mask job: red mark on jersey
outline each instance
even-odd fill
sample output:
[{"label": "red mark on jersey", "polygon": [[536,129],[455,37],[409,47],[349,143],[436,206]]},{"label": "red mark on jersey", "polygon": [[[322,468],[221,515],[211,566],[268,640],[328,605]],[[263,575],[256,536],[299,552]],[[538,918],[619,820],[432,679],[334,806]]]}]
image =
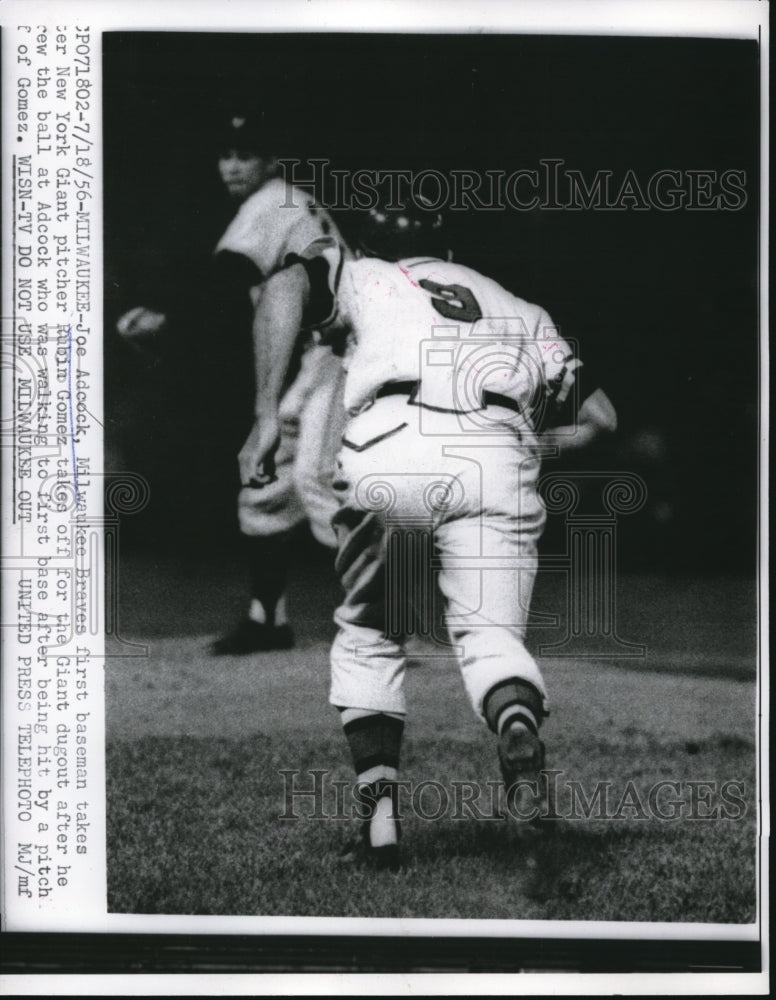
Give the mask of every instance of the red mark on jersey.
[{"label": "red mark on jersey", "polygon": [[396,263],[402,273],[413,286],[413,287],[418,288],[419,286],[417,282],[412,278],[407,269],[403,267],[400,263]]}]

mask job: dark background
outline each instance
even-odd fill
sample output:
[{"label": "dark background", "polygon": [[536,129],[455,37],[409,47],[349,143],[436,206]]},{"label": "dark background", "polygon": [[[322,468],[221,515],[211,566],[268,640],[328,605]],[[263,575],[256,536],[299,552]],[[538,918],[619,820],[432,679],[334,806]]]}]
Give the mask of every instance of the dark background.
[{"label": "dark background", "polygon": [[[650,495],[644,510],[622,522],[620,554],[624,567],[751,572],[755,564],[758,426],[757,232],[759,139],[758,50],[754,41],[512,36],[118,33],[104,35],[106,310],[106,438],[110,466],[142,473],[151,483],[151,504],[122,528],[124,543],[139,548],[225,547],[235,541],[236,452],[250,425],[250,355],[247,316],[219,291],[211,252],[233,212],[218,181],[216,131],[225,111],[258,107],[268,115],[280,154],[330,158],[333,168],[538,170],[540,158],[562,157],[568,169],[613,171],[616,183],[632,168],[644,186],[657,169],[745,171],[748,204],[738,211],[470,211],[451,220],[456,259],[489,274],[523,297],[544,305],[616,402],[622,426],[615,445],[591,460],[644,476]],[[172,323],[161,359],[149,361],[122,343],[112,328],[124,309],[141,304],[164,309]],[[559,537],[551,525],[544,544],[552,546]],[[352,219],[336,216],[345,233]]]}]

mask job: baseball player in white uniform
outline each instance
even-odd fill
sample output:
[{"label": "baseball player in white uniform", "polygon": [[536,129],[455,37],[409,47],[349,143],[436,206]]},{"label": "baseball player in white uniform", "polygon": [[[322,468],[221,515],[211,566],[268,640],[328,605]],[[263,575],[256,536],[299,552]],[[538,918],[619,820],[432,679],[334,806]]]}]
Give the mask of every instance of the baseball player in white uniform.
[{"label": "baseball player in white uniform", "polygon": [[[238,500],[239,527],[246,540],[250,573],[250,601],[245,618],[232,631],[213,643],[210,650],[217,655],[239,654],[293,646],[293,635],[287,620],[285,600],[289,533],[306,518],[317,541],[332,548],[336,544],[330,521],[338,504],[330,487],[344,414],[341,401],[343,375],[340,361],[329,348],[310,341],[301,345],[285,379],[279,408],[280,436],[273,476],[258,482],[252,479],[241,488]],[[264,154],[268,142],[259,127],[249,118],[234,116],[229,121],[222,140],[218,168],[222,182],[239,209],[215,248],[216,255],[234,255],[252,264],[249,293],[255,306],[261,296],[262,284],[281,267],[288,253],[303,251],[316,238],[327,236],[342,240],[333,220],[307,193],[287,185],[277,172],[277,160]],[[135,342],[151,339],[164,329],[166,316],[140,307],[125,314],[118,323],[120,334]],[[300,500],[300,490],[305,496],[304,506]]]},{"label": "baseball player in white uniform", "polygon": [[[498,736],[498,753],[506,787],[537,780],[544,765],[544,747],[538,733],[549,703],[540,668],[525,646],[524,639],[545,512],[537,492],[542,446],[541,423],[572,406],[571,420],[555,429],[553,440],[574,448],[617,425],[609,398],[598,388],[579,405],[577,374],[581,364],[546,312],[473,270],[443,258],[441,220],[406,212],[374,212],[363,246],[379,255],[352,259],[334,239],[317,240],[269,285],[256,319],[282,369],[299,327],[314,324],[331,344],[346,344],[345,405],[349,414],[335,480],[340,505],[334,521],[338,539],[337,569],[346,594],[335,615],[339,631],[331,651],[331,703],[339,709],[359,784],[369,787],[370,814],[363,828],[367,851],[380,865],[397,865],[399,832],[394,799],[406,706],[403,686],[406,658],[402,637],[391,628],[392,605],[401,596],[396,577],[406,580],[404,539],[423,528],[432,540],[448,629],[472,708]],[[243,477],[249,477],[271,453],[279,422],[271,409],[279,390],[268,385],[251,444],[241,455]],[[422,247],[440,256],[419,256]]]}]

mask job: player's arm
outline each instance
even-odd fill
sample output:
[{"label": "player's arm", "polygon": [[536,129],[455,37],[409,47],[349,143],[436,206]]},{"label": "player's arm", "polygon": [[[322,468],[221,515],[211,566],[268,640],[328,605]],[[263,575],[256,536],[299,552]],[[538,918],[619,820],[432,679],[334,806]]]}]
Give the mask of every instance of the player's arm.
[{"label": "player's arm", "polygon": [[617,413],[611,401],[599,384],[594,371],[575,357],[570,345],[564,340],[546,312],[542,309],[536,328],[537,343],[541,351],[549,395],[546,417],[548,426],[541,435],[542,442],[555,447],[560,454],[585,448],[617,429]]},{"label": "player's arm", "polygon": [[617,428],[617,416],[614,406],[604,391],[598,387],[582,401],[573,422],[549,429],[542,434],[542,442],[556,446],[560,454],[578,450],[587,447],[606,434],[613,433]]},{"label": "player's arm", "polygon": [[255,420],[249,436],[239,454],[240,477],[243,485],[264,485],[274,477],[274,454],[279,443],[280,431],[278,411],[293,353],[303,325],[303,318],[310,291],[310,283],[304,266],[297,264],[278,272],[265,283],[254,315],[253,330],[256,393],[254,410]]}]

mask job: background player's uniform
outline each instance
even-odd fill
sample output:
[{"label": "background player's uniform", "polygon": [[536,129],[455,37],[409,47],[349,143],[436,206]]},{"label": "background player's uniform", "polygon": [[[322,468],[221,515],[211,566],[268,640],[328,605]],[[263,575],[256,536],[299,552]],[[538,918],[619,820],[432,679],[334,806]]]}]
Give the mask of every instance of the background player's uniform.
[{"label": "background player's uniform", "polygon": [[577,361],[544,310],[510,294],[497,283],[461,265],[421,257],[392,263],[376,259],[344,260],[337,244],[325,239],[305,251],[311,281],[321,281],[320,259],[325,260],[331,309],[327,322],[317,324],[324,337],[347,336],[345,404],[350,414],[338,463],[337,568],[347,594],[335,617],[340,630],[332,649],[331,702],[338,707],[402,715],[405,710],[403,687],[405,656],[400,637],[392,635],[388,620],[394,595],[386,567],[396,556],[392,541],[407,527],[430,529],[441,566],[437,582],[445,598],[447,626],[458,653],[465,686],[475,711],[484,716],[488,694],[506,681],[523,681],[540,696],[539,715],[546,709],[547,696],[540,670],[523,643],[537,563],[537,544],[546,516],[536,490],[539,467],[536,426],[544,407],[565,400],[573,384]]},{"label": "background player's uniform", "polygon": [[[284,396],[280,406],[281,440],[275,459],[275,481],[262,488],[242,487],[238,501],[239,526],[244,535],[262,537],[285,533],[307,518],[316,539],[329,546],[336,544],[330,522],[337,505],[331,490],[333,466],[343,413],[341,402],[342,378],[341,362],[328,348],[310,343],[301,358],[298,374]],[[338,232],[330,216],[305,193],[289,186],[280,178],[273,178],[245,200],[217,245],[216,253],[238,254],[250,260],[264,281],[282,266],[288,254],[302,251],[312,240],[329,235],[338,238]],[[251,291],[255,303],[262,288],[258,286]],[[305,496],[304,506],[300,500],[300,490]]]}]

